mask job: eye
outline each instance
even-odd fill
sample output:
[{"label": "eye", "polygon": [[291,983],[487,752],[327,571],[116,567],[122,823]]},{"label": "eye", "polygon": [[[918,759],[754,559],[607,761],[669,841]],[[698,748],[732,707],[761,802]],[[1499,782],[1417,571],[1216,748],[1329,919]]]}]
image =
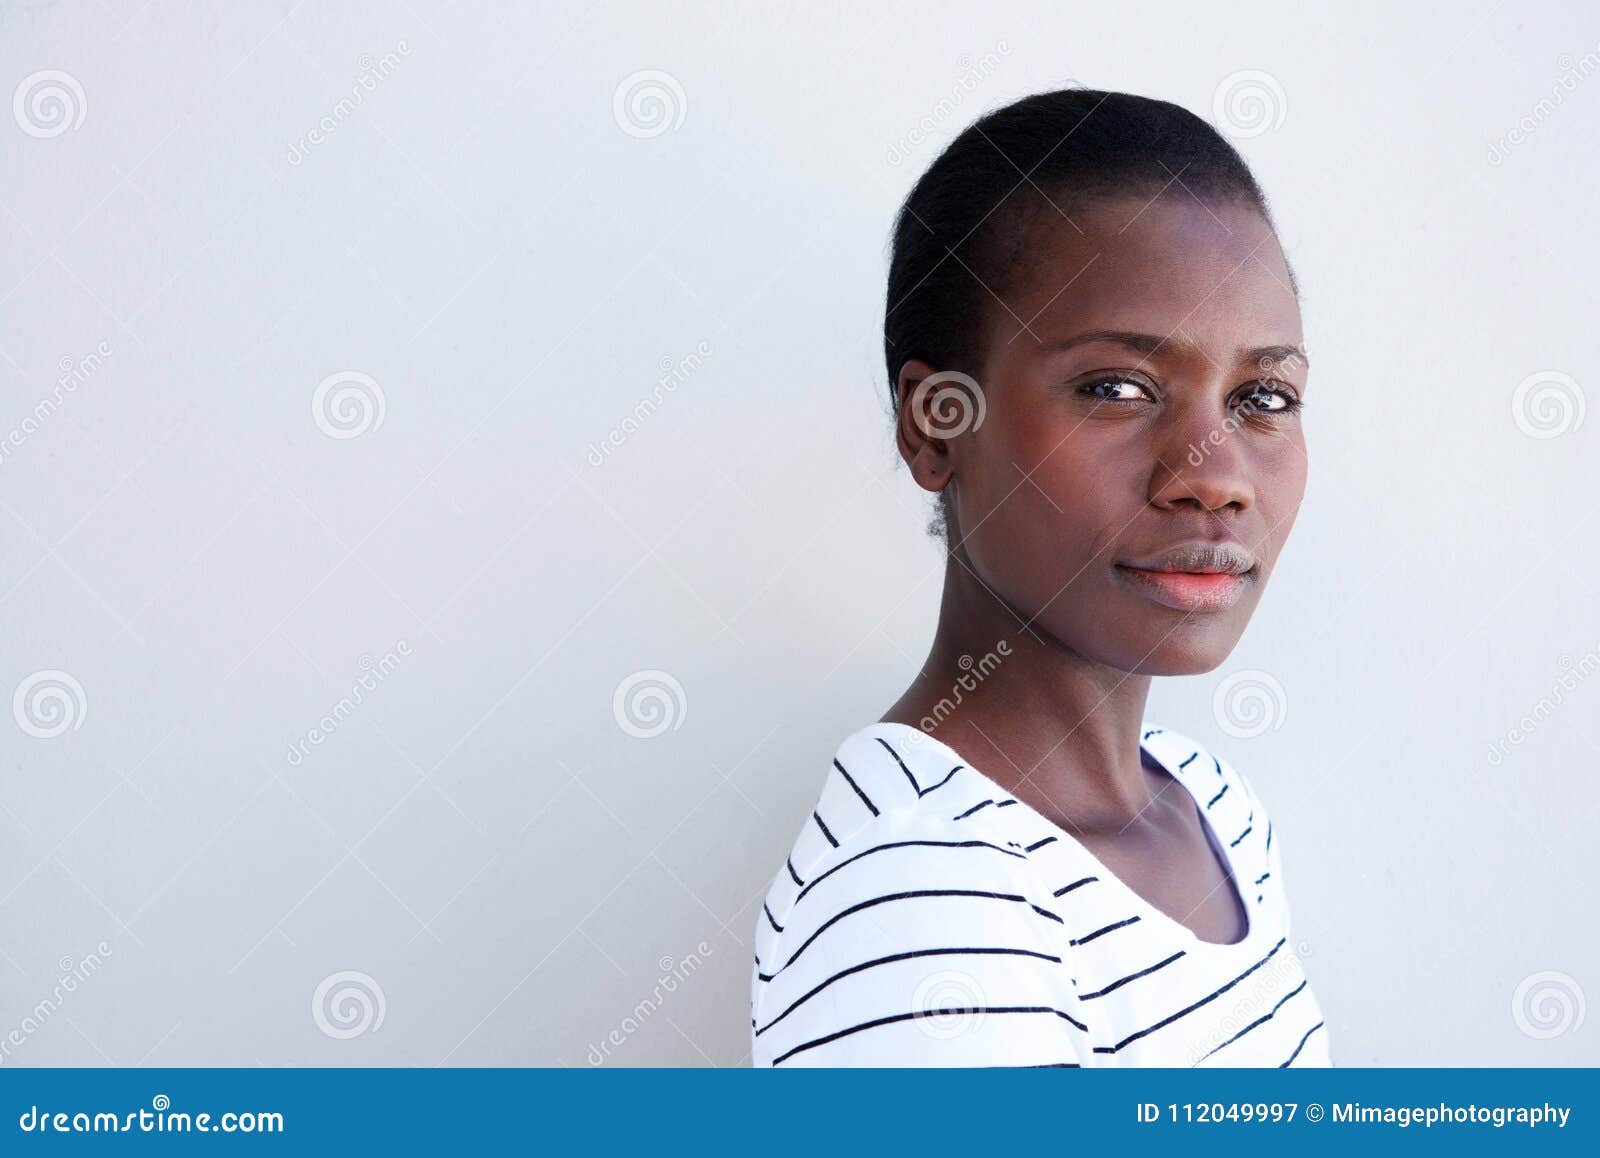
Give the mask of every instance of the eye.
[{"label": "eye", "polygon": [[1247,414],[1287,414],[1299,411],[1303,404],[1293,389],[1282,383],[1264,380],[1250,383],[1235,405],[1236,409]]},{"label": "eye", "polygon": [[1145,383],[1129,376],[1121,375],[1108,375],[1080,385],[1077,389],[1079,393],[1099,401],[1116,402],[1137,402],[1143,400],[1155,400],[1152,391]]}]

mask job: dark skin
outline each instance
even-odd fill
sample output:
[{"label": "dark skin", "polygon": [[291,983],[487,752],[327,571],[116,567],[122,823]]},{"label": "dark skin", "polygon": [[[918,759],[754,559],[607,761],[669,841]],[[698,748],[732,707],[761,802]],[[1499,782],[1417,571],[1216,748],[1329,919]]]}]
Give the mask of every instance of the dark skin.
[{"label": "dark skin", "polygon": [[[1136,892],[1207,942],[1232,943],[1247,933],[1248,919],[1190,795],[1141,752],[1140,736],[1151,676],[1207,673],[1227,659],[1249,621],[1301,504],[1308,462],[1296,403],[1305,393],[1306,369],[1300,311],[1285,258],[1268,222],[1248,203],[1202,203],[1187,194],[1105,200],[1072,212],[1072,225],[1052,211],[1036,229],[1025,268],[986,313],[984,355],[974,375],[986,405],[982,424],[953,434],[947,398],[917,385],[943,367],[910,361],[899,372],[898,445],[918,484],[933,493],[952,488],[948,559],[937,633],[920,674],[882,719],[919,727],[963,675],[962,656],[977,660],[1006,640],[1011,651],[933,732],[1010,792],[1066,829]],[[1232,544],[1254,560],[1235,602],[1224,608],[1180,610],[1153,599],[1116,566],[1195,540]],[[1099,337],[1067,346],[1064,341],[1096,331],[1151,335],[1151,339]]]}]

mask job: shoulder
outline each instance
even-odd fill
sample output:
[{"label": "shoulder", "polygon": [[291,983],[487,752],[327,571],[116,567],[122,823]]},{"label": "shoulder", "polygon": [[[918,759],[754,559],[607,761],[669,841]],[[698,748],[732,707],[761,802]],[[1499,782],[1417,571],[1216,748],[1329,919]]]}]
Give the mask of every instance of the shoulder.
[{"label": "shoulder", "polygon": [[920,1065],[916,1059],[980,1057],[1000,1048],[1002,1024],[930,1050],[925,1030],[910,1023],[957,1008],[1032,1009],[1041,1014],[1025,1035],[1035,1044],[1023,1052],[1051,1062],[1070,1053],[1059,1034],[1080,1024],[1070,1013],[1073,991],[1061,957],[1062,922],[1038,882],[1026,848],[1011,839],[1001,818],[1013,811],[996,785],[966,768],[942,744],[918,741],[913,729],[875,725],[856,733],[839,746],[817,804],[757,916],[752,1008],[755,1055],[767,1063],[865,1064],[870,1059]]},{"label": "shoulder", "polygon": [[768,901],[786,908],[822,887],[824,881],[847,876],[852,888],[865,889],[960,876],[993,884],[1026,878],[1027,851],[1012,841],[1003,817],[1017,804],[993,782],[967,766],[947,746],[909,726],[879,723],[864,727],[846,738],[835,751],[815,804],[775,882]]}]

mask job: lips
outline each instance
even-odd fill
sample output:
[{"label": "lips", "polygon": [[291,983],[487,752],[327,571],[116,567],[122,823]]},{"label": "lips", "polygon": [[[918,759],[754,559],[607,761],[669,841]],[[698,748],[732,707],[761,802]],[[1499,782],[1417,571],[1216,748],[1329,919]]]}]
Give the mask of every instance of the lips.
[{"label": "lips", "polygon": [[1177,545],[1152,555],[1126,558],[1115,562],[1113,576],[1137,593],[1158,604],[1178,611],[1201,613],[1225,610],[1237,602],[1254,578],[1257,565],[1252,555],[1236,544],[1197,541]]}]

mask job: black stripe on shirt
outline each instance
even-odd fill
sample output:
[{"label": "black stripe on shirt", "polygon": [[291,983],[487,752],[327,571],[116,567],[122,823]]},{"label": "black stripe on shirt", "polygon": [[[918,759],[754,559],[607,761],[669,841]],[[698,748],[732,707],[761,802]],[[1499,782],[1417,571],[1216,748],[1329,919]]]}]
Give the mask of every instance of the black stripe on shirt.
[{"label": "black stripe on shirt", "polygon": [[1080,879],[1062,887],[1054,891],[1053,896],[1058,897],[1062,896],[1087,884],[1097,882],[1100,878],[1091,875]]},{"label": "black stripe on shirt", "polygon": [[756,1032],[755,1036],[759,1036],[780,1022],[797,1008],[823,989],[841,979],[877,966],[905,960],[932,956],[951,955],[1010,955],[1031,957],[1057,964],[1061,964],[1061,957],[1026,949],[999,947],[953,947],[920,950],[898,953],[861,963],[841,971],[821,982],[791,1004],[780,1014]]},{"label": "black stripe on shirt", "polygon": [[1206,804],[1206,808],[1209,809],[1215,804],[1220,801],[1227,791],[1229,786],[1225,783],[1221,790],[1216,793]]},{"label": "black stripe on shirt", "polygon": [[880,737],[876,737],[878,743],[886,749],[897,763],[919,797],[922,793],[920,787],[912,773],[891,745],[885,740]]},{"label": "black stripe on shirt", "polygon": [[831,917],[814,931],[789,958],[777,972],[771,975],[761,975],[761,979],[769,981],[793,964],[813,942],[837,922],[853,914],[878,905],[906,899],[915,899],[931,897],[966,897],[997,900],[1026,904],[1047,916],[1053,916],[1031,905],[1024,896],[976,890],[946,889],[904,891],[873,898],[850,906]]},{"label": "black stripe on shirt", "polygon": [[1133,924],[1141,920],[1140,915],[1136,915],[1103,927],[1083,937],[1072,940],[1071,944],[1075,946],[1086,944],[1108,933]]},{"label": "black stripe on shirt", "polygon": [[821,818],[815,809],[812,815],[822,833],[833,848],[839,847],[839,842],[833,835]]},{"label": "black stripe on shirt", "polygon": [[1210,994],[1149,1027],[1130,1035],[1112,1047],[1096,1046],[1093,1052],[1111,1054],[1140,1039],[1174,1022],[1220,996],[1237,985],[1267,963],[1287,941],[1281,937],[1271,950],[1261,959],[1242,973]]},{"label": "black stripe on shirt", "polygon": [[1322,1028],[1325,1023],[1320,1021],[1304,1035],[1296,1049],[1285,1062],[1281,1064],[1278,1068],[1287,1068],[1298,1056],[1311,1035],[1318,1029]]},{"label": "black stripe on shirt", "polygon": [[1151,966],[1122,978],[1095,992],[1081,995],[1082,1001],[1101,997],[1114,991],[1132,981],[1151,974],[1186,955],[1186,950],[1180,950],[1161,961]]},{"label": "black stripe on shirt", "polygon": [[964,766],[958,764],[952,768],[943,779],[938,782],[919,792],[919,797],[925,796],[947,784],[956,772],[960,771]]},{"label": "black stripe on shirt", "polygon": [[991,798],[983,801],[959,815],[952,818],[954,820],[962,820],[968,818],[985,807],[993,804],[996,802]]},{"label": "black stripe on shirt", "polygon": [[982,848],[987,848],[1018,859],[1024,859],[1023,854],[980,840],[973,840],[947,842],[931,840],[912,840],[886,843],[872,847],[854,855],[826,870],[811,881],[795,897],[796,904],[820,882],[846,866],[869,855],[886,850],[907,847]]},{"label": "black stripe on shirt", "polygon": [[1279,1000],[1270,1011],[1244,1027],[1234,1035],[1207,1052],[1200,1060],[1204,1060],[1240,1038],[1255,1028],[1270,1020],[1287,1001],[1307,987],[1309,980],[1303,979],[1300,984]]},{"label": "black stripe on shirt", "polygon": [[836,757],[833,762],[835,767],[869,810],[874,817],[880,815],[879,811],[871,799],[867,796],[840,761]]},{"label": "black stripe on shirt", "polygon": [[820,1046],[861,1031],[911,1020],[955,1014],[1003,1014],[1016,1013],[1027,1014],[1048,1013],[1065,1020],[1081,1031],[1086,1031],[1086,1027],[1068,1014],[1049,1006],[982,1007],[975,1006],[919,1010],[880,1018],[847,1028],[794,1047],[772,1060],[774,1067],[798,1053]]}]

